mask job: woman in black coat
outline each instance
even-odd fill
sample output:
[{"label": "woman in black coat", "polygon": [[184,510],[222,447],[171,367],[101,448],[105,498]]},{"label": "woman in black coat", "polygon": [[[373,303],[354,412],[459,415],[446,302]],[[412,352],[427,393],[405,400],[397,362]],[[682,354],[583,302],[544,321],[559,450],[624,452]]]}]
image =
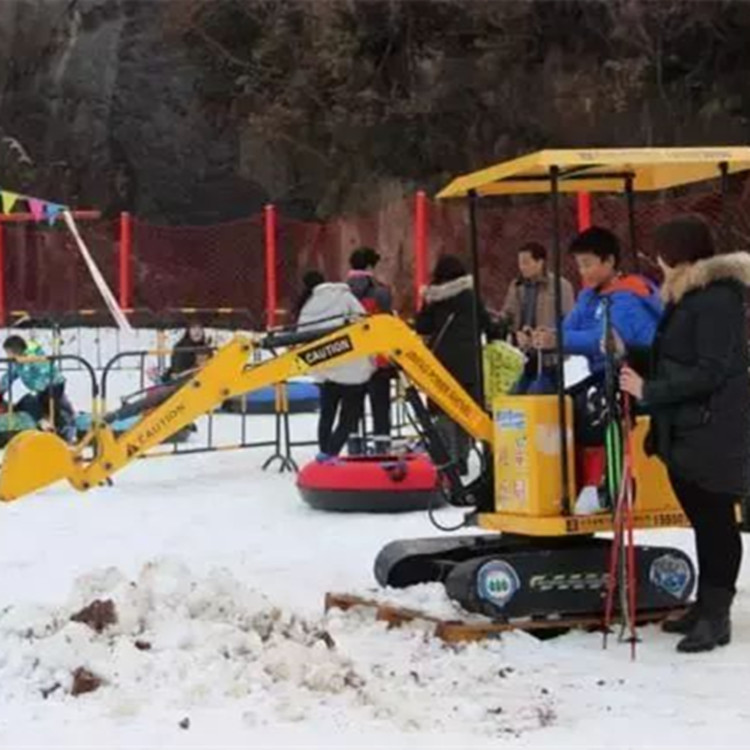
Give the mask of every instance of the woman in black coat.
[{"label": "woman in black coat", "polygon": [[744,297],[745,287],[750,284],[750,256],[746,252],[715,256],[710,230],[700,219],[684,218],[662,225],[655,234],[655,246],[665,278],[662,292],[667,306],[655,339],[652,373],[644,382],[631,368],[622,369],[621,388],[640,400],[651,416],[651,429],[646,448],[660,457],[668,469],[672,487],[693,527],[699,570],[698,600],[681,619],[665,621],[663,630],[684,635],[677,647],[682,652],[706,651],[730,642],[731,632],[729,613],[742,556],[742,544],[735,514],[736,503],[748,493],[750,452],[750,382]]},{"label": "woman in black coat", "polygon": [[162,378],[164,382],[168,382],[187,372],[194,370],[211,354],[211,341],[207,337],[203,326],[197,322],[193,322],[188,325],[183,335],[175,345],[173,349],[170,366]]},{"label": "woman in black coat", "polygon": [[[442,364],[475,400],[479,401],[480,385],[478,369],[478,357],[474,327],[474,293],[473,277],[467,273],[462,261],[455,256],[445,255],[438,260],[433,272],[431,283],[423,291],[423,305],[416,317],[415,330],[427,338],[427,344]],[[437,425],[442,434],[450,455],[458,463],[461,473],[466,474],[471,439],[462,429],[445,415],[435,409],[438,415]],[[484,307],[479,303],[479,332],[495,336],[497,331]]]}]

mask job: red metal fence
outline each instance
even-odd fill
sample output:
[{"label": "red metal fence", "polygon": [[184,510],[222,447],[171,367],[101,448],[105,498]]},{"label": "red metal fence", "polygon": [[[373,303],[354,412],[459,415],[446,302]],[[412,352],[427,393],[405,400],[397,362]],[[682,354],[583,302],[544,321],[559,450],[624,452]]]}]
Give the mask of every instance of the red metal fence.
[{"label": "red metal fence", "polygon": [[[360,244],[375,246],[384,258],[377,272],[392,287],[397,310],[409,315],[434,261],[441,253],[454,253],[468,259],[468,216],[464,204],[432,202],[420,193],[365,216],[345,216],[321,223],[293,221],[270,206],[259,216],[212,226],[155,226],[126,215],[115,221],[92,218],[93,214],[82,214],[78,225],[105,277],[124,308],[147,308],[155,312],[178,308],[248,308],[258,327],[285,321],[294,307],[302,273],[311,268],[321,269],[330,280],[343,278],[349,253]],[[34,314],[53,314],[85,308],[102,308],[100,298],[70,234],[61,221],[54,227],[0,214],[0,314],[4,318],[8,311],[24,310]],[[489,308],[499,308],[506,286],[515,273],[517,247],[533,239],[549,246],[551,235],[551,202],[535,198],[512,204],[508,200],[480,203],[478,218],[483,295]],[[722,208],[718,194],[704,191],[668,198],[638,198],[636,207],[637,249],[649,255],[649,238],[658,223],[682,213],[698,213],[716,227]],[[561,201],[562,248],[566,246],[589,210],[591,222],[613,228],[629,250],[627,206],[622,198],[594,196],[588,204],[569,196]],[[735,247],[748,247],[750,191],[730,197],[728,213]],[[568,262],[565,271],[575,276]]]}]

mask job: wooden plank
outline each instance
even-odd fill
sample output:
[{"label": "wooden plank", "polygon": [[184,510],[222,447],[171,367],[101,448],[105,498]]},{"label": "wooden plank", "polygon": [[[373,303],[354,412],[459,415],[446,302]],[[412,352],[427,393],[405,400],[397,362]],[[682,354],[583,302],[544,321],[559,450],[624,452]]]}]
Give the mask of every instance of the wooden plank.
[{"label": "wooden plank", "polygon": [[[445,620],[422,611],[351,594],[327,593],[325,597],[325,610],[338,609],[345,611],[358,607],[373,609],[376,620],[387,622],[389,628],[396,627],[408,622],[421,621],[434,625],[433,635],[447,643],[473,642],[497,636],[513,630],[521,630],[530,632],[549,630],[586,629],[597,630],[603,629],[603,616],[588,616],[535,619],[531,618],[507,621],[495,621],[491,620],[477,621]],[[639,625],[660,621],[671,615],[681,613],[685,608],[680,608],[654,612],[639,613],[637,620]]]}]

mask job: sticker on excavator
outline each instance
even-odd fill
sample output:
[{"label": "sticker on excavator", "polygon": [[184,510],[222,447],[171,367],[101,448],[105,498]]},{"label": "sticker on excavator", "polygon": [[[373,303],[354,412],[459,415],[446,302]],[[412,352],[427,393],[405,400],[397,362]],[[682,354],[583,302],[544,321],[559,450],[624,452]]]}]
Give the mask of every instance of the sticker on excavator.
[{"label": "sticker on excavator", "polygon": [[[611,530],[612,518],[611,513],[601,513],[593,515],[568,518],[565,522],[566,532],[574,534],[579,533],[590,533]],[[636,514],[635,521],[640,528],[654,528],[680,526],[688,525],[686,516],[680,512],[653,512]]]},{"label": "sticker on excavator", "polygon": [[186,407],[184,403],[178,403],[165,414],[154,424],[148,426],[142,431],[131,437],[126,450],[129,457],[135,455],[147,441],[156,437],[169,427],[169,425],[185,411]]},{"label": "sticker on excavator", "polygon": [[465,396],[465,392],[452,387],[451,383],[446,380],[445,373],[436,370],[430,362],[417,351],[410,350],[404,353],[404,358],[421,371],[430,384],[430,391],[441,394],[450,401],[454,408],[470,420],[477,412],[477,406],[469,397]]},{"label": "sticker on excavator", "polygon": [[343,355],[354,350],[350,336],[346,336],[342,336],[301,352],[297,356],[306,366],[311,367]]}]

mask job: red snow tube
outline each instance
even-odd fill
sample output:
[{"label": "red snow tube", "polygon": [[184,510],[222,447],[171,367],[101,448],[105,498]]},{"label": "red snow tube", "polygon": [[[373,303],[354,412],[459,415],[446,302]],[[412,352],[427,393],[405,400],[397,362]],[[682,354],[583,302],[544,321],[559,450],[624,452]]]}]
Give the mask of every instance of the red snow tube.
[{"label": "red snow tube", "polygon": [[316,509],[341,512],[389,513],[422,510],[442,504],[443,498],[439,488],[439,475],[429,458],[421,454],[408,454],[403,456],[348,457],[331,459],[323,462],[313,461],[304,466],[298,476],[297,486],[305,502]]}]

